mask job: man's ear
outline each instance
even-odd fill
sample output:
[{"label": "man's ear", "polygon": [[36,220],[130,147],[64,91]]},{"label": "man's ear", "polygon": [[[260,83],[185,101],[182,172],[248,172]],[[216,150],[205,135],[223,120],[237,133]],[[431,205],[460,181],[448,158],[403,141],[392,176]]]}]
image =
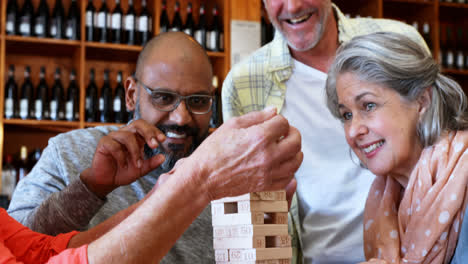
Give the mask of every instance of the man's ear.
[{"label": "man's ear", "polygon": [[432,102],[432,86],[425,88],[424,90],[419,96],[417,100],[417,101],[419,105],[419,113],[420,119],[428,110]]},{"label": "man's ear", "polygon": [[126,80],[124,86],[125,84],[126,103],[126,107],[128,111],[135,111],[137,96],[137,85],[134,78],[129,76]]}]

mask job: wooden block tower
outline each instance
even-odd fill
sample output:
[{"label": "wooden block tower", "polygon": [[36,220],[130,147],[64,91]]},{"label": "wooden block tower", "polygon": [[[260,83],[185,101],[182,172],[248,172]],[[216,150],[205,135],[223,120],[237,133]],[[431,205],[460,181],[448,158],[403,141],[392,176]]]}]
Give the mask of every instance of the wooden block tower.
[{"label": "wooden block tower", "polygon": [[235,197],[229,197],[211,202],[212,215],[213,233],[214,238],[213,242],[216,263],[221,264],[233,263],[256,264],[260,263],[265,264],[287,264],[291,263],[292,254],[291,239],[288,233],[288,207],[285,191],[276,191],[272,192],[259,192],[251,193]]}]

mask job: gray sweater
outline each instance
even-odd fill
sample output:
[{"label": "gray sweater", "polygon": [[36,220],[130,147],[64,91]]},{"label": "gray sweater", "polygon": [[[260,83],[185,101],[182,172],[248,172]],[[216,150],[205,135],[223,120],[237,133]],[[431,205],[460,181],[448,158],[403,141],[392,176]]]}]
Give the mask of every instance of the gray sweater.
[{"label": "gray sweater", "polygon": [[[92,160],[97,144],[101,137],[119,128],[114,126],[103,126],[100,127],[76,130],[61,134],[51,138],[40,159],[27,177],[20,181],[13,195],[8,212],[15,219],[35,231],[52,235],[77,230],[86,230],[100,223],[119,211],[128,207],[144,197],[146,193],[150,191],[156,182],[159,175],[149,174],[126,186],[119,187],[107,196],[107,200],[102,200],[87,189],[79,178],[80,173],[91,165]],[[214,263],[214,255],[212,241],[211,210],[208,205],[168,253],[161,263]]]}]

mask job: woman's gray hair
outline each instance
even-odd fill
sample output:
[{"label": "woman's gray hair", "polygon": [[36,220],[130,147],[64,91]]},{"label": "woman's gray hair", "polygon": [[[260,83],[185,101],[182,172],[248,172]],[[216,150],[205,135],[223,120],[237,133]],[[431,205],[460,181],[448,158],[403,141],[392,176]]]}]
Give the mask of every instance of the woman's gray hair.
[{"label": "woman's gray hair", "polygon": [[467,98],[459,84],[441,73],[439,66],[426,49],[406,36],[400,34],[387,32],[380,32],[356,37],[339,48],[334,62],[329,71],[326,86],[326,94],[327,106],[334,116],[341,119],[338,107],[338,99],[336,89],[336,82],[339,75],[345,73],[355,74],[359,79],[389,88],[399,93],[402,98],[409,102],[415,101],[427,88],[432,89],[431,103],[428,109],[423,115],[418,125],[418,131],[421,142],[425,147],[433,144],[444,131],[455,130],[462,130],[468,127]]}]

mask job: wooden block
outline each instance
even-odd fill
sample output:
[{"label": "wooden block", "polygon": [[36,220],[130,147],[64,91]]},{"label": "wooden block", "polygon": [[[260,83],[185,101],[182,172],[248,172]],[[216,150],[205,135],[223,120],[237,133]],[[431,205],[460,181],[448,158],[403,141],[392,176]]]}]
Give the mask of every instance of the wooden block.
[{"label": "wooden block", "polygon": [[265,260],[247,261],[216,261],[216,264],[292,264],[291,259],[271,259],[269,260]]},{"label": "wooden block", "polygon": [[223,226],[213,226],[213,237],[238,237],[267,236],[271,236],[288,235],[288,224],[271,224],[269,225],[245,225]]},{"label": "wooden block", "polygon": [[291,237],[288,235],[280,235],[278,236],[266,236],[266,247],[269,248],[279,248],[279,247],[283,248],[287,247],[291,247]]},{"label": "wooden block", "polygon": [[212,218],[212,225],[215,226],[238,225],[249,224],[263,224],[264,222],[264,213],[260,212],[252,212],[250,213],[227,214],[223,215],[213,215]]},{"label": "wooden block", "polygon": [[266,244],[266,240],[264,236],[260,236],[262,237],[234,237],[214,238],[213,241],[213,245],[214,249],[237,249],[241,248],[245,249],[250,248],[265,248]]},{"label": "wooden block", "polygon": [[288,213],[282,212],[278,213],[265,213],[266,217],[265,215],[264,223],[267,224],[288,224]]},{"label": "wooden block", "polygon": [[270,248],[248,249],[229,249],[229,261],[253,261],[258,260],[281,259],[287,259],[292,258],[292,248]]},{"label": "wooden block", "polygon": [[275,200],[279,201],[286,200],[286,192],[285,190],[282,190],[278,191],[272,191],[258,192],[248,193],[243,195],[231,197],[227,197],[217,200],[211,202],[213,203],[233,202],[237,201],[254,200]]},{"label": "wooden block", "polygon": [[239,213],[248,212],[288,212],[288,205],[287,201],[239,201],[237,205],[237,209]]},{"label": "wooden block", "polygon": [[238,213],[238,204],[235,202],[231,203],[211,203],[211,209],[212,215],[220,215],[227,214]]},{"label": "wooden block", "polygon": [[229,261],[229,251],[226,249],[215,249],[215,260],[216,262],[221,261],[225,261],[225,262]]}]

